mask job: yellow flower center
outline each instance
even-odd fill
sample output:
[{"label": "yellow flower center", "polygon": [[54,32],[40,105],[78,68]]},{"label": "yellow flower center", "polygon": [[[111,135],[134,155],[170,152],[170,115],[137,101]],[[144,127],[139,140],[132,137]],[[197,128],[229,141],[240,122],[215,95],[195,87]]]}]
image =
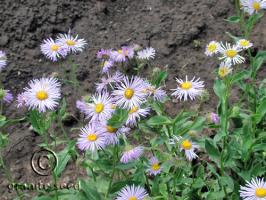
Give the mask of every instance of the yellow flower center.
[{"label": "yellow flower center", "polygon": [[249,46],[250,42],[247,40],[242,40],[241,39],[240,44],[242,47],[246,47]]},{"label": "yellow flower center", "polygon": [[253,6],[254,10],[259,11],[261,7],[260,4],[261,3],[255,2],[254,2],[252,6]]},{"label": "yellow flower center", "polygon": [[89,141],[93,142],[97,140],[97,135],[93,133],[91,135],[90,133],[87,137],[88,141]]},{"label": "yellow flower center", "polygon": [[121,49],[117,51],[120,55],[121,54],[123,53],[122,49]]},{"label": "yellow flower center", "polygon": [[233,49],[230,49],[226,50],[226,56],[232,58],[236,56],[237,55],[237,51]]},{"label": "yellow flower center", "polygon": [[48,93],[46,91],[42,90],[38,91],[36,94],[36,98],[42,101],[47,99],[48,97]]},{"label": "yellow flower center", "polygon": [[210,44],[209,44],[207,48],[210,53],[211,51],[211,53],[216,51],[217,47],[218,46],[214,43]]},{"label": "yellow flower center", "polygon": [[184,82],[180,84],[180,88],[185,89],[183,90],[188,90],[192,88],[192,83],[188,81]]},{"label": "yellow flower center", "polygon": [[67,40],[66,43],[68,46],[72,46],[75,45],[75,41],[73,40]]},{"label": "yellow flower center", "polygon": [[124,93],[124,95],[127,99],[131,99],[134,94],[134,90],[130,88],[127,88]]},{"label": "yellow flower center", "polygon": [[138,199],[134,196],[131,196],[131,198],[130,196],[128,200],[136,200]]},{"label": "yellow flower center", "polygon": [[137,112],[139,108],[136,106],[134,106],[130,109],[129,114],[131,114]]},{"label": "yellow flower center", "polygon": [[266,189],[264,188],[257,188],[255,192],[256,196],[261,198],[266,197]]},{"label": "yellow flower center", "polygon": [[51,50],[54,51],[58,51],[59,47],[58,45],[54,44],[51,45]]},{"label": "yellow flower center", "polygon": [[109,133],[113,133],[117,131],[117,128],[113,128],[112,126],[107,126],[106,128]]},{"label": "yellow flower center", "polygon": [[192,145],[190,141],[188,140],[184,140],[181,145],[182,145],[183,149],[188,150],[190,150],[192,147]]},{"label": "yellow flower center", "polygon": [[104,105],[101,103],[99,103],[95,105],[95,112],[97,113],[101,113],[103,110],[104,109]]},{"label": "yellow flower center", "polygon": [[154,171],[158,171],[160,169],[160,165],[158,163],[154,163],[152,166],[152,168]]},{"label": "yellow flower center", "polygon": [[114,104],[112,104],[110,105],[111,109],[116,109],[117,106]]},{"label": "yellow flower center", "polygon": [[218,73],[221,78],[223,78],[229,73],[229,69],[226,67],[221,67],[220,69],[219,67],[219,72]]}]

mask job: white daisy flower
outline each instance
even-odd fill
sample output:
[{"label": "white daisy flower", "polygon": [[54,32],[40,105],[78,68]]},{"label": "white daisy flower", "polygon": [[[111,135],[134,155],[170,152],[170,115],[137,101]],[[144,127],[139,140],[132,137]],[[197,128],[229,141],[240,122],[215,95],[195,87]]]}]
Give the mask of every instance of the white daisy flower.
[{"label": "white daisy flower", "polygon": [[225,47],[222,42],[220,45],[219,51],[222,55],[222,56],[218,58],[227,62],[232,62],[234,65],[237,64],[243,63],[245,60],[245,58],[239,55],[239,52],[242,50],[237,46],[239,45],[233,45],[232,47],[230,43],[226,43]]},{"label": "white daisy flower", "polygon": [[147,60],[154,59],[155,55],[156,52],[154,48],[150,47],[148,47],[142,50],[137,52],[137,57],[138,59]]},{"label": "white daisy flower", "polygon": [[58,44],[66,49],[67,49],[68,52],[72,52],[74,53],[78,52],[82,52],[85,47],[85,45],[88,43],[83,39],[78,39],[78,35],[77,34],[74,38],[70,33],[70,30],[68,34],[59,34],[59,35],[56,40],[56,44],[57,42]]},{"label": "white daisy flower", "polygon": [[195,80],[195,77],[193,77],[193,79],[189,81],[188,80],[187,76],[186,75],[186,80],[184,81],[181,79],[176,78],[176,80],[178,83],[177,88],[175,89],[170,89],[174,91],[171,95],[171,96],[175,96],[176,98],[181,100],[184,99],[184,101],[187,101],[189,97],[193,101],[196,97],[201,95],[203,91],[204,87],[204,82],[202,81],[198,81],[201,79],[199,78]]},{"label": "white daisy flower", "polygon": [[218,75],[222,78],[226,77],[226,76],[232,72],[232,67],[230,66],[232,66],[231,62],[222,62],[219,67],[218,71]]},{"label": "white daisy flower", "polygon": [[180,146],[180,151],[184,151],[185,153],[186,159],[190,161],[191,161],[196,158],[198,157],[196,153],[194,151],[199,148],[199,146],[193,142],[187,139],[184,139],[180,136],[173,136],[172,140],[171,138],[169,144],[176,145],[178,143]]},{"label": "white daisy flower", "polygon": [[145,189],[139,186],[136,187],[135,185],[129,186],[127,184],[127,186],[123,188],[119,191],[118,195],[115,200],[144,200],[148,195]]},{"label": "white daisy flower", "polygon": [[249,40],[243,39],[241,39],[237,41],[237,46],[242,49],[247,49],[253,46],[253,42],[252,44]]},{"label": "white daisy flower", "polygon": [[50,77],[51,78],[47,78],[35,79],[29,82],[29,87],[24,88],[25,92],[24,91],[23,95],[26,100],[25,105],[31,109],[36,109],[40,112],[44,112],[47,110],[53,110],[58,106],[61,95],[60,92],[60,87],[61,85],[56,78]]},{"label": "white daisy flower", "polygon": [[219,48],[220,44],[216,41],[211,41],[206,47],[205,51],[205,55],[210,56],[214,55],[214,54],[218,53]]},{"label": "white daisy flower", "polygon": [[0,50],[0,71],[6,66],[7,62],[7,60],[6,53]]},{"label": "white daisy flower", "polygon": [[126,125],[132,127],[136,126],[138,121],[139,121],[141,117],[144,118],[150,113],[150,108],[142,108],[134,106],[129,110],[128,117],[128,118],[126,122]]},{"label": "white daisy flower", "polygon": [[89,124],[82,128],[81,129],[81,133],[79,136],[77,143],[78,147],[82,150],[86,150],[95,151],[99,149],[103,149],[106,145],[105,140],[106,142],[104,132],[101,130],[96,128],[97,124]]},{"label": "white daisy flower", "polygon": [[64,57],[66,56],[68,52],[66,48],[63,48],[60,44],[55,42],[52,38],[47,38],[49,39],[45,39],[41,45],[41,51],[46,57],[55,62],[56,60],[57,62],[60,57],[60,56]]},{"label": "white daisy flower", "polygon": [[91,118],[92,121],[96,120],[97,121],[105,120],[109,118],[112,114],[113,110],[114,111],[112,107],[113,103],[112,99],[111,98],[108,93],[104,92],[102,93],[97,94],[93,96],[92,97],[92,103],[88,103],[88,110],[87,108],[85,115],[86,113],[87,118]]},{"label": "white daisy flower", "polygon": [[120,107],[127,109],[130,109],[134,107],[139,107],[146,99],[146,94],[142,92],[145,88],[144,80],[140,78],[135,76],[130,79],[126,76],[127,77],[124,77],[122,81],[119,83],[118,84],[116,88],[113,92],[114,100],[115,100],[117,105]]},{"label": "white daisy flower", "polygon": [[108,75],[101,78],[101,82],[97,83],[96,84],[96,91],[100,93],[100,92],[105,91],[107,91],[109,85],[110,86],[112,90],[113,89],[115,84],[121,81],[124,77],[124,75],[118,71],[116,72],[112,75],[109,73],[106,74]]},{"label": "white daisy flower", "polygon": [[245,186],[241,186],[240,189],[240,198],[241,196],[243,200],[266,200],[266,183],[263,178],[254,178],[249,182],[247,181]]},{"label": "white daisy flower", "polygon": [[241,8],[242,9],[246,12],[250,14],[248,15],[252,15],[254,13],[258,13],[261,9],[265,9],[266,7],[266,1],[264,0],[240,0]]}]

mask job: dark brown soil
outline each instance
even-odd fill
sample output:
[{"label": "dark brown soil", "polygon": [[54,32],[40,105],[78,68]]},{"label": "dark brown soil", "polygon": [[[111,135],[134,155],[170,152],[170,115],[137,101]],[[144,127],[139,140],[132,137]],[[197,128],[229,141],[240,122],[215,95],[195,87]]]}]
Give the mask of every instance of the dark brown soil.
[{"label": "dark brown soil", "polygon": [[[184,77],[187,73],[189,77],[200,76],[205,82],[210,95],[210,100],[203,107],[206,112],[215,110],[216,100],[212,91],[212,86],[214,78],[213,70],[217,65],[215,59],[207,58],[204,54],[205,44],[211,40],[230,40],[224,33],[227,31],[237,35],[238,31],[237,27],[226,23],[224,19],[234,14],[234,5],[232,0],[148,0],[105,0],[101,1],[91,0],[0,0],[0,25],[0,49],[6,51],[8,56],[8,66],[2,73],[5,87],[12,90],[14,94],[18,94],[30,79],[49,75],[54,72],[61,74],[69,73],[71,59],[79,65],[78,72],[78,78],[82,86],[78,92],[67,86],[63,86],[63,93],[67,97],[68,111],[77,116],[75,101],[85,92],[89,93],[94,91],[94,84],[100,76],[98,63],[95,57],[97,51],[101,48],[117,47],[123,44],[132,43],[137,43],[144,46],[153,46],[158,52],[155,62],[155,66],[161,66],[168,65],[169,75],[166,82],[167,90],[175,87],[174,77]],[[22,123],[9,129],[9,135],[10,142],[5,153],[6,162],[9,167],[16,182],[35,182],[41,180],[32,171],[30,165],[30,157],[41,141],[40,137],[29,130],[29,124]],[[70,29],[89,42],[85,51],[79,55],[71,56],[69,60],[58,63],[51,63],[41,54],[39,46],[43,39],[61,32],[66,32]],[[257,27],[253,39],[255,46],[265,49],[266,43],[265,17]],[[75,180],[82,171],[76,169],[73,162],[62,176],[61,182]],[[2,174],[0,174],[0,199],[13,199],[15,192],[8,193],[7,182],[3,181]],[[16,109],[14,103],[7,108],[7,115],[11,117],[21,117],[21,112]],[[172,116],[179,110],[180,104],[168,102],[167,107]],[[78,125],[73,123],[73,127]],[[76,133],[71,136],[75,137]]]}]

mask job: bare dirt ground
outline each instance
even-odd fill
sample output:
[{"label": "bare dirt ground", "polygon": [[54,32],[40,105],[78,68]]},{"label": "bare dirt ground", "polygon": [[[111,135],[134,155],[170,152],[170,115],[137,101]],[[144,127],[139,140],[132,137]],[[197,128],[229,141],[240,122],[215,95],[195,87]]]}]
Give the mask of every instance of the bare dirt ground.
[{"label": "bare dirt ground", "polygon": [[[198,76],[205,81],[207,89],[210,93],[210,100],[204,106],[206,112],[215,110],[214,106],[216,100],[212,91],[212,85],[215,77],[212,72],[217,65],[215,59],[208,58],[203,54],[206,43],[212,40],[231,40],[223,33],[227,31],[237,35],[239,31],[236,26],[227,24],[224,19],[234,14],[234,3],[230,0],[111,0],[96,1],[90,0],[0,0],[0,25],[0,49],[7,52],[8,60],[8,65],[2,73],[5,88],[12,90],[14,94],[18,94],[30,79],[49,75],[54,72],[61,74],[69,72],[71,59],[78,64],[78,78],[82,86],[78,92],[67,86],[63,86],[63,93],[67,97],[68,111],[77,117],[79,117],[75,107],[75,102],[85,92],[90,93],[94,92],[94,84],[100,76],[99,64],[96,59],[96,52],[101,48],[113,48],[130,43],[137,43],[144,46],[152,46],[158,51],[154,66],[161,66],[168,65],[169,75],[166,82],[166,89],[175,88],[175,77],[183,78],[187,73],[189,77]],[[10,142],[5,153],[6,162],[12,172],[12,177],[18,182],[35,182],[40,179],[31,171],[30,160],[32,152],[36,149],[40,139],[36,134],[29,130],[29,124],[22,123],[9,129]],[[75,56],[71,56],[69,60],[57,63],[51,63],[41,54],[39,46],[43,39],[70,30],[88,41],[88,46],[84,52]],[[252,38],[256,47],[266,49],[266,20],[265,16],[258,26]],[[62,182],[74,180],[82,172],[74,167],[74,162],[68,166],[62,177]],[[12,199],[14,192],[8,192],[6,182],[0,175],[0,199]],[[12,103],[6,110],[8,117],[18,117],[23,114]],[[172,115],[180,108],[179,104],[168,103],[167,107]],[[73,120],[66,124],[68,128],[77,126]],[[73,139],[78,134],[69,132]]]}]

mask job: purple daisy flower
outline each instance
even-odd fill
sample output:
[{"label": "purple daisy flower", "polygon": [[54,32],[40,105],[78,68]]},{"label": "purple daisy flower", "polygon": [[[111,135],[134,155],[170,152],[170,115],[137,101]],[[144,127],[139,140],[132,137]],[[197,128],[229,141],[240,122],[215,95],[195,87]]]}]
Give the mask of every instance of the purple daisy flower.
[{"label": "purple daisy flower", "polygon": [[162,169],[161,165],[159,163],[158,159],[156,157],[152,157],[150,160],[150,169],[148,171],[150,175],[156,175],[161,173]]},{"label": "purple daisy flower", "polygon": [[144,118],[150,113],[150,108],[146,108],[132,107],[129,111],[128,118],[126,122],[126,125],[132,127],[136,126],[138,121],[139,121],[141,117],[145,117]]},{"label": "purple daisy flower", "polygon": [[110,86],[112,90],[113,88],[113,86],[117,83],[121,81],[124,77],[124,75],[118,71],[117,72],[112,75],[111,76],[108,72],[107,75],[107,76],[101,78],[101,82],[97,83],[96,84],[96,91],[99,93],[103,91],[107,91],[107,87]]},{"label": "purple daisy flower", "polygon": [[138,159],[143,154],[144,148],[142,146],[138,146],[134,148],[132,148],[132,147],[128,145],[125,152],[124,151],[120,160],[121,163],[127,163],[134,160]]},{"label": "purple daisy flower", "polygon": [[13,100],[13,96],[11,92],[9,91],[11,90],[6,90],[0,89],[0,97],[2,101],[3,99],[3,102],[7,103],[11,103]]},{"label": "purple daisy flower", "polygon": [[116,200],[144,200],[144,198],[148,196],[148,195],[145,189],[139,186],[136,187],[135,185],[129,186],[128,185],[126,186],[120,190],[117,197],[116,196]]},{"label": "purple daisy flower", "polygon": [[112,66],[113,68],[114,62],[113,61],[109,59],[110,60],[106,60],[102,62],[102,73],[108,73],[108,71],[109,71]]},{"label": "purple daisy flower", "polygon": [[123,46],[122,48],[116,51],[112,51],[111,54],[111,59],[115,61],[116,62],[125,62],[126,60],[126,58],[133,58],[134,54],[134,49],[131,47],[127,46]]},{"label": "purple daisy flower", "polygon": [[104,49],[102,49],[98,51],[97,54],[97,58],[100,59],[105,60],[109,60],[110,58],[110,54],[111,56],[112,49],[106,49],[108,50]]},{"label": "purple daisy flower", "polygon": [[18,94],[16,99],[17,107],[18,108],[20,108],[26,106],[26,100],[27,100],[24,92],[19,94]]}]

